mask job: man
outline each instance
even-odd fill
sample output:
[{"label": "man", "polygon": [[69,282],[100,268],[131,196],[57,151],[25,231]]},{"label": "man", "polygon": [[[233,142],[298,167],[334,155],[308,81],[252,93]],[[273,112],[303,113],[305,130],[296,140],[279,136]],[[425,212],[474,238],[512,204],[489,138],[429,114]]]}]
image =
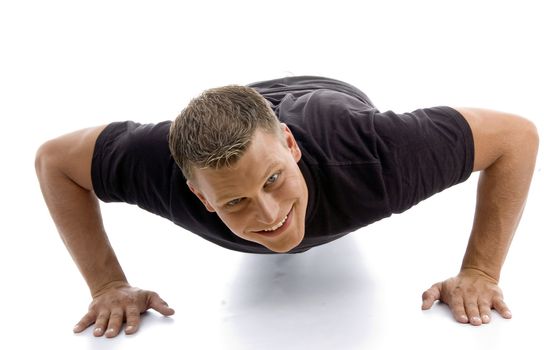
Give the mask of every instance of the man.
[{"label": "man", "polygon": [[130,286],[108,241],[101,219],[98,200],[127,202],[164,217],[210,241],[229,249],[254,253],[298,253],[333,240],[394,213],[400,213],[433,194],[466,180],[472,172],[481,171],[478,187],[476,211],[470,240],[458,275],[434,285],[423,294],[422,309],[429,309],[438,299],[449,305],[457,321],[477,325],[490,322],[491,309],[495,309],[505,318],[511,317],[498,284],[501,268],[524,207],[532,176],[538,148],[538,132],[531,122],[518,116],[483,109],[439,107],[423,109],[408,113],[379,112],[364,93],[349,84],[334,79],[304,76],[260,82],[248,86],[229,86],[208,90],[190,102],[174,122],[143,125],[132,122],[116,123],[75,132],[44,143],[37,152],[36,168],[44,197],[62,238],[90,288],[93,299],[88,312],[74,328],[77,333],[94,324],[94,335],[116,337],[126,319],[126,334],[132,334],[138,329],[140,313],[151,308],[167,316],[175,313],[157,294]]}]

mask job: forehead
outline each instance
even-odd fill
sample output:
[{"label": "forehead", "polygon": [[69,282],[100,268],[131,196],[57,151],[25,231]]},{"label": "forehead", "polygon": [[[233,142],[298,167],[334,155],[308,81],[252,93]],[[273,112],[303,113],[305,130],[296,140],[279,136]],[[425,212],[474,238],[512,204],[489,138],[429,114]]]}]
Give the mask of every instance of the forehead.
[{"label": "forehead", "polygon": [[237,162],[228,167],[217,169],[205,168],[207,169],[195,169],[194,174],[200,189],[204,191],[210,197],[217,199],[224,196],[235,195],[255,186],[262,186],[262,181],[266,179],[268,172],[284,164],[288,159],[289,154],[287,149],[280,141],[276,135],[269,134],[258,130],[253,137],[250,145],[246,151]]}]

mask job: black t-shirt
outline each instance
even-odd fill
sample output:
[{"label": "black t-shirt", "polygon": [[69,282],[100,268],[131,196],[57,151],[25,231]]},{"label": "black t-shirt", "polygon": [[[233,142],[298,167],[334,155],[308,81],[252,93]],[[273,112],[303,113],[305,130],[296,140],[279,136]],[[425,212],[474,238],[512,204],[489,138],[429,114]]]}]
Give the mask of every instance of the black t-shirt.
[{"label": "black t-shirt", "polygon": [[[307,184],[309,193],[305,236],[301,244],[289,252],[296,253],[329,242],[357,229],[395,213],[400,213],[432,195],[467,179],[473,170],[474,150],[472,134],[468,122],[455,110],[446,106],[420,109],[409,113],[397,114],[391,111],[380,112],[363,92],[349,84],[329,78],[305,76],[297,76],[249,84],[269,101],[280,121],[288,125],[302,151],[302,157],[298,164]],[[264,246],[239,238],[228,229],[215,213],[210,213],[187,187],[183,176],[170,154],[168,144],[169,121],[153,124],[141,124],[130,121],[109,124],[97,138],[92,163],[92,181],[95,194],[105,202],[120,201],[130,203],[170,220],[176,224],[212,242],[229,249],[253,253],[274,253]]]}]

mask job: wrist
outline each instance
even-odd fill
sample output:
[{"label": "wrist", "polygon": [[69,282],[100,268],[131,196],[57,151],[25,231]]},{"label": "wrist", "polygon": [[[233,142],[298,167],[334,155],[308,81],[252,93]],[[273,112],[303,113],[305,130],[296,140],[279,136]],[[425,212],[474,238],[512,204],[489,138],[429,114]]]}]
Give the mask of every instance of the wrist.
[{"label": "wrist", "polygon": [[460,270],[459,273],[460,276],[474,276],[483,278],[493,283],[498,284],[499,282],[499,274],[491,274],[485,271],[485,270],[478,267],[473,266],[469,266],[463,265]]},{"label": "wrist", "polygon": [[499,282],[503,259],[500,259],[500,255],[494,254],[487,249],[482,249],[481,245],[478,245],[471,239],[461,265],[461,271],[466,270],[476,272],[497,282]]},{"label": "wrist", "polygon": [[108,290],[113,289],[125,287],[130,287],[130,285],[127,280],[123,278],[124,279],[112,280],[100,286],[95,288],[91,288],[91,295],[93,299],[103,294]]}]

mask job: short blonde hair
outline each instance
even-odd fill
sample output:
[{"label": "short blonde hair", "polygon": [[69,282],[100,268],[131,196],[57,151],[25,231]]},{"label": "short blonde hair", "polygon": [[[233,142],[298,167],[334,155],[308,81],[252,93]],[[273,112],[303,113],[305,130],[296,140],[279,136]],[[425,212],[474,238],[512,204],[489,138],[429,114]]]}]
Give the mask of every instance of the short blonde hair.
[{"label": "short blonde hair", "polygon": [[192,179],[192,171],[194,167],[218,169],[233,164],[242,156],[249,146],[254,133],[258,128],[266,132],[281,135],[280,122],[266,99],[254,89],[249,87],[236,85],[227,86],[209,89],[197,97],[191,100],[172,123],[169,132],[169,147],[173,157],[186,179]]}]

